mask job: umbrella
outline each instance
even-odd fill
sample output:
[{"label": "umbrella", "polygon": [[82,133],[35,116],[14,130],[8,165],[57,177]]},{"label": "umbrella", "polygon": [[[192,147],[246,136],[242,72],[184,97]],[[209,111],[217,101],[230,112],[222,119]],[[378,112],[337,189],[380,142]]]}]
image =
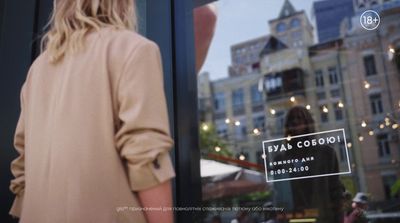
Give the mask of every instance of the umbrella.
[{"label": "umbrella", "polygon": [[259,172],[239,167],[218,162],[212,160],[208,160],[202,159],[200,164],[201,164],[202,189],[203,195],[203,200],[206,200],[239,195],[246,194],[252,192],[266,191],[269,187],[266,182],[264,174]]}]

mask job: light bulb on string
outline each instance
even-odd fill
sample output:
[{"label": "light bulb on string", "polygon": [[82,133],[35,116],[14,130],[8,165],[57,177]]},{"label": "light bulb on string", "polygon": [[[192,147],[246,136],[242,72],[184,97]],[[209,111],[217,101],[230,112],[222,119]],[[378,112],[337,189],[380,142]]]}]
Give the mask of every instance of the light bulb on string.
[{"label": "light bulb on string", "polygon": [[202,128],[204,132],[205,131],[208,131],[209,130],[209,126],[207,124],[203,124]]},{"label": "light bulb on string", "polygon": [[364,87],[365,89],[369,89],[370,87],[370,83],[366,81],[364,81]]},{"label": "light bulb on string", "polygon": [[361,125],[363,128],[367,127],[367,123],[363,120],[361,124]]},{"label": "light bulb on string", "polygon": [[311,109],[311,105],[306,105],[306,109],[309,110]]},{"label": "light bulb on string", "polygon": [[256,128],[254,130],[253,128],[253,133],[256,135],[260,135],[260,130]]}]

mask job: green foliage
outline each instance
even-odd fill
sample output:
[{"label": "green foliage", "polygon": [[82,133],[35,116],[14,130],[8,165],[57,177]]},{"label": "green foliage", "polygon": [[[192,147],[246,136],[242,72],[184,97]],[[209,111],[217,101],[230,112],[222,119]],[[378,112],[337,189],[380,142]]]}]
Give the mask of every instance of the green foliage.
[{"label": "green foliage", "polygon": [[393,196],[393,197],[397,195],[400,195],[400,179],[398,180],[397,180],[391,188],[391,196]]},{"label": "green foliage", "polygon": [[[215,154],[227,157],[232,157],[233,153],[229,150],[226,142],[220,137],[218,135],[214,126],[210,124],[202,124],[200,127],[200,147],[202,154],[202,155],[207,154]],[[219,151],[215,151],[218,146]]]},{"label": "green foliage", "polygon": [[269,199],[271,195],[271,191],[260,191],[258,192],[254,192],[240,196],[240,200],[251,201],[261,201],[259,200],[265,201]]}]

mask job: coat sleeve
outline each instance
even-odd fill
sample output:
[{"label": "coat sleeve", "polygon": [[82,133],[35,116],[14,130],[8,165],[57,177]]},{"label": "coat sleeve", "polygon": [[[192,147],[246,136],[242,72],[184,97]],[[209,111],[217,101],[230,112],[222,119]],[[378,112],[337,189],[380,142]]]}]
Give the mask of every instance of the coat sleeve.
[{"label": "coat sleeve", "polygon": [[130,186],[133,191],[138,191],[153,187],[174,177],[175,173],[169,153],[172,146],[173,142],[170,136],[167,109],[164,92],[162,67],[160,54],[158,46],[151,42],[147,41],[135,48],[124,65],[118,83],[117,91],[118,105],[118,113],[120,124],[116,134],[116,142],[121,158],[123,159],[129,180]]},{"label": "coat sleeve", "polygon": [[17,125],[14,138],[14,146],[19,155],[16,159],[12,161],[11,166],[11,171],[15,179],[11,180],[10,189],[15,195],[15,198],[10,211],[9,210],[9,214],[15,217],[20,217],[22,209],[22,203],[24,195],[25,183],[25,134],[24,111],[24,98],[25,84],[24,84],[21,91],[21,110],[19,119]]}]

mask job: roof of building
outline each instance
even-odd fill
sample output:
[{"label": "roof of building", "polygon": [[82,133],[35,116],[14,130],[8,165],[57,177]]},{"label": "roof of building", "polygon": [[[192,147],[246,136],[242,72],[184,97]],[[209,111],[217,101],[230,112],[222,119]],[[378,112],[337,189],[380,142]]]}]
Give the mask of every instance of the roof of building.
[{"label": "roof of building", "polygon": [[271,35],[267,43],[261,52],[260,55],[261,56],[273,53],[281,50],[289,48],[285,44],[275,37]]},{"label": "roof of building", "polygon": [[291,16],[295,14],[296,14],[297,11],[296,10],[290,1],[291,0],[285,0],[284,4],[281,10],[279,15],[279,19],[280,19]]}]

